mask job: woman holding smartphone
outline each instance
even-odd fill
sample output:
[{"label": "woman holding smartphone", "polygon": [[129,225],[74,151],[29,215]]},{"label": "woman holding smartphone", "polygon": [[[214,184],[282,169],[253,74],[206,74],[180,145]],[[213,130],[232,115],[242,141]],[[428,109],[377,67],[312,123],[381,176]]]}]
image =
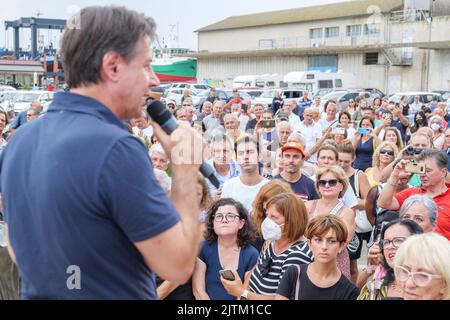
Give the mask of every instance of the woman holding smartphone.
[{"label": "woman holding smartphone", "polygon": [[[228,276],[235,271],[240,277],[244,277],[245,273],[253,268],[257,262],[258,252],[251,244],[255,239],[255,228],[246,210],[242,204],[230,198],[222,198],[213,204],[208,211],[206,221],[206,225],[205,240],[202,244],[200,253],[195,266],[193,277],[193,292],[196,300],[234,300],[235,298],[226,292],[221,282],[221,274]],[[220,273],[222,269],[228,271]]]},{"label": "woman holding smartphone", "polygon": [[377,145],[377,138],[374,131],[374,122],[371,118],[367,117],[363,117],[360,122],[360,126],[355,134],[355,137],[352,143],[356,153],[356,159],[352,166],[355,168],[364,171],[368,168],[372,166],[372,161],[373,155]]}]

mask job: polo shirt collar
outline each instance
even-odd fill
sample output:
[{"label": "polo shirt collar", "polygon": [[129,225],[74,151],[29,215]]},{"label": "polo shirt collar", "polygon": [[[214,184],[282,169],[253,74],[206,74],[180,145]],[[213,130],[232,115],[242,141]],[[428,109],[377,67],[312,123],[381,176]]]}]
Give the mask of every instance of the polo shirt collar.
[{"label": "polo shirt collar", "polygon": [[121,120],[107,107],[99,101],[89,97],[70,92],[59,92],[55,94],[54,98],[47,111],[48,113],[55,112],[69,112],[82,113],[90,115],[96,117],[101,120],[108,123],[115,125],[123,129],[127,130],[125,123]]}]

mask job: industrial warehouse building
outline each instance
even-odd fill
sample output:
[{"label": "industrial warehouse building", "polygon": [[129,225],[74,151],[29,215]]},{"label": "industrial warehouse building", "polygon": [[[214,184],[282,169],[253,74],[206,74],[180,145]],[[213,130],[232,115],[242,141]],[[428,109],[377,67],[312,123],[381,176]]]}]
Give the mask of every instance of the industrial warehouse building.
[{"label": "industrial warehouse building", "polygon": [[355,73],[359,87],[375,87],[387,93],[402,91],[433,90],[450,90],[450,0],[358,0],[331,4],[238,16],[233,16],[198,30],[198,53],[192,55],[198,59],[198,80],[222,81],[229,85],[235,76],[248,74],[285,74],[292,71],[329,70]]}]

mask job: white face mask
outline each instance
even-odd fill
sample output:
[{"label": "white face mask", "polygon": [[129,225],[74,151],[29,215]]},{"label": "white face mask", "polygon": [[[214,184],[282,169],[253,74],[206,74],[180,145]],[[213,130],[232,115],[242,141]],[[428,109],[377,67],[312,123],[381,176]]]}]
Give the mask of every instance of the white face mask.
[{"label": "white face mask", "polygon": [[281,227],[283,225],[279,225],[269,218],[267,216],[261,225],[262,233],[264,240],[269,240],[273,241],[278,240],[281,238],[282,234]]},{"label": "white face mask", "polygon": [[433,131],[438,131],[441,127],[440,125],[436,123],[432,123],[431,126],[430,126]]}]

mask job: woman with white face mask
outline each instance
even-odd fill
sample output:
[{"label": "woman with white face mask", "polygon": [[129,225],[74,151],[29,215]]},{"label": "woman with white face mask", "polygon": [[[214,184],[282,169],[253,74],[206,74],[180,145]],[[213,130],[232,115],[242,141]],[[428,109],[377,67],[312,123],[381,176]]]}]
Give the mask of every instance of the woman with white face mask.
[{"label": "woman with white face mask", "polygon": [[274,299],[280,279],[288,267],[292,265],[308,264],[312,262],[313,256],[308,246],[304,235],[308,221],[308,216],[304,203],[297,198],[292,192],[286,192],[277,195],[269,200],[265,206],[265,218],[257,228],[260,229],[263,236],[266,241],[261,252],[256,266],[253,270],[249,278],[243,283],[236,273],[234,282],[221,278],[222,283],[229,294],[239,299],[258,300],[265,300]]},{"label": "woman with white face mask", "polygon": [[444,121],[442,117],[438,115],[436,115],[431,117],[429,121],[430,127],[433,131],[433,143],[434,147],[438,149],[442,149],[443,146],[445,141],[444,131],[444,127],[443,125]]}]

